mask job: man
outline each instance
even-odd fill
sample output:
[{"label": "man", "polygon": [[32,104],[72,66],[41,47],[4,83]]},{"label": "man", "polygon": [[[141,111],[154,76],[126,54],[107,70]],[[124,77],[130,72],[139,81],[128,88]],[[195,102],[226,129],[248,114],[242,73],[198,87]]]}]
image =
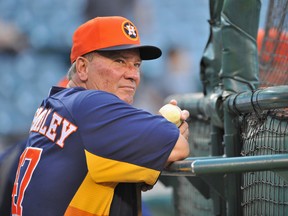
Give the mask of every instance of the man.
[{"label": "man", "polygon": [[140,67],[142,60],[156,59],[161,56],[161,51],[158,47],[141,45],[137,29],[132,22],[122,17],[98,17],[85,23],[76,30],[73,36],[73,44],[70,57],[72,65],[68,72],[68,88],[52,87],[48,98],[44,99],[41,105],[37,110],[33,119],[26,148],[20,158],[12,195],[12,215],[96,215],[122,215],[128,216],[137,214],[136,184],[142,183],[144,191],[151,188],[156,182],[161,172],[166,165],[174,161],[183,159],[189,155],[188,134],[188,126],[185,121],[190,114],[186,111],[182,111],[182,125],[178,128],[159,115],[154,115],[131,106],[135,92],[140,82]]}]

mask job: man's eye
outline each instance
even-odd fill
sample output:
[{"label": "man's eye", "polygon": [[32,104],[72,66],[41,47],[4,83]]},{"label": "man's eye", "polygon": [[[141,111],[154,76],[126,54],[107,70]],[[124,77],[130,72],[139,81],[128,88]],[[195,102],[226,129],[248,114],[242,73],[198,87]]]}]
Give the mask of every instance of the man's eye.
[{"label": "man's eye", "polygon": [[125,61],[121,59],[117,59],[115,60],[117,63],[124,64],[125,64]]},{"label": "man's eye", "polygon": [[134,66],[138,68],[140,68],[141,64],[142,63],[135,63]]}]

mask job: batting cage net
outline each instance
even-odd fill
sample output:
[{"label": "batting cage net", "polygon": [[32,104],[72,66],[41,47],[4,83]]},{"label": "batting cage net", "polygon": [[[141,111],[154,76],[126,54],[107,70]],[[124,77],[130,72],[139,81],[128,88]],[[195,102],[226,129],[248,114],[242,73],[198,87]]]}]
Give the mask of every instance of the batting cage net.
[{"label": "batting cage net", "polygon": [[[258,114],[252,113],[243,117],[242,122],[242,133],[243,145],[242,156],[268,155],[286,153],[288,153],[288,119],[285,115],[285,111],[278,110],[276,111],[269,111]],[[241,206],[242,204],[244,215],[286,215],[283,213],[288,212],[288,184],[276,172],[268,171],[263,171],[259,172],[250,172],[242,174],[242,186],[243,196]]]},{"label": "batting cage net", "polygon": [[[288,4],[288,0],[277,0],[270,1],[267,13],[266,24],[265,29],[260,29],[258,37],[260,84],[263,87],[285,85],[288,83],[288,36],[287,32],[288,28],[288,15],[287,17]],[[242,122],[243,156],[266,155],[275,154],[288,153],[288,111],[284,109],[280,110],[271,110],[260,113],[256,111],[243,117]],[[242,186],[243,196],[241,205],[242,205],[244,215],[284,215],[288,210],[288,184],[275,172],[267,171],[261,172],[250,172],[242,174]]]},{"label": "batting cage net", "polygon": [[283,85],[288,83],[288,63],[287,65],[288,57],[288,0],[276,0],[274,1],[269,1],[269,5],[267,14],[266,21],[265,29],[260,29],[258,37],[259,59],[260,78],[261,86],[265,87],[270,86]]},{"label": "batting cage net", "polygon": [[[183,104],[189,104],[190,114],[205,113],[209,120],[193,117],[189,123],[190,129],[191,157],[199,157],[197,163],[191,162],[192,171],[196,176],[177,176],[173,179],[178,183],[174,185],[174,200],[176,215],[242,215],[248,216],[255,215],[288,215],[288,174],[287,169],[281,171],[277,168],[269,169],[264,169],[266,161],[260,163],[261,169],[254,168],[250,170],[243,166],[240,173],[219,172],[218,175],[196,173],[202,168],[223,168],[222,164],[210,164],[209,160],[213,161],[213,156],[220,155],[225,159],[234,158],[233,164],[229,164],[235,168],[243,162],[251,168],[255,163],[252,156],[268,156],[272,158],[284,154],[288,154],[288,116],[287,99],[288,85],[288,0],[279,0],[269,1],[264,29],[259,29],[257,38],[258,52],[255,56],[259,67],[259,85],[254,85],[258,76],[258,67],[254,69],[254,64],[249,68],[242,67],[245,62],[240,62],[238,66],[236,61],[229,60],[242,59],[242,55],[233,56],[233,51],[239,49],[233,42],[225,44],[226,52],[218,59],[213,57],[221,56],[222,47],[218,47],[221,36],[226,35],[226,39],[237,35],[244,45],[250,44],[250,37],[244,38],[256,25],[249,25],[241,22],[242,18],[237,16],[233,17],[235,10],[231,5],[243,6],[240,1],[232,0],[228,1],[210,1],[211,5],[210,10],[213,18],[220,16],[219,10],[230,18],[225,20],[215,19],[210,23],[212,26],[211,35],[203,60],[203,84],[211,84],[203,98],[196,103],[192,98],[183,98]],[[247,10],[247,16],[258,10],[258,1],[247,1],[254,10]],[[228,97],[225,93],[216,100],[218,94],[217,90],[222,90],[222,86],[231,93]],[[243,80],[237,79],[243,82],[251,84],[253,88],[249,88],[236,81],[235,77],[242,75]],[[222,81],[212,76],[218,71],[222,63]],[[207,184],[208,191],[200,184],[195,184],[197,177],[202,178],[203,182]],[[244,54],[248,51],[255,51],[247,45],[246,50],[239,45],[240,53]],[[212,156],[208,159],[204,160],[205,166],[200,167],[202,156]],[[216,150],[220,147],[220,151],[223,142],[224,153]],[[234,32],[231,26],[236,23],[238,24]],[[222,143],[215,134],[224,138]],[[247,34],[240,34],[239,28]],[[224,119],[221,115],[214,115],[223,112]],[[223,107],[218,103],[221,99]],[[219,88],[215,83],[220,82]],[[251,21],[256,17],[251,16]],[[219,36],[220,29],[223,33]],[[238,73],[242,69],[244,73]],[[219,124],[219,118],[223,125]],[[257,35],[257,28],[254,34]]]},{"label": "batting cage net", "polygon": [[[213,204],[212,200],[199,192],[191,183],[191,178],[187,176],[168,177],[162,176],[159,180],[167,186],[173,186],[173,191],[174,215],[179,216],[191,215],[192,216],[206,216],[213,215]],[[191,116],[188,121],[190,130],[189,138],[190,140],[191,157],[196,156],[209,156],[211,149],[211,142],[210,135],[211,131],[210,127],[210,121],[199,116]],[[201,187],[205,187],[204,185]]]},{"label": "batting cage net", "polygon": [[[213,215],[212,199],[208,199],[203,196],[190,182],[188,177],[177,177],[178,187],[174,194],[175,206],[177,216],[191,215],[204,216]],[[207,120],[195,117],[189,118],[190,135],[189,133],[190,145],[191,153],[193,153],[192,157],[195,156],[208,156],[210,153],[211,144],[210,131],[211,133],[210,126],[210,122]]]}]

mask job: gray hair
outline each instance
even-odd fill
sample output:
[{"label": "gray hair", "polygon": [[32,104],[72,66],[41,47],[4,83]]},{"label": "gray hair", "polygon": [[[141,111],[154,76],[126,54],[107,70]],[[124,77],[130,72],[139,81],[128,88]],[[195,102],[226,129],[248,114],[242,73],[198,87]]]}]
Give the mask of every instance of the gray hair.
[{"label": "gray hair", "polygon": [[[74,74],[77,72],[76,67],[76,62],[77,61],[73,62],[69,69],[67,73],[67,76],[68,80],[71,80]],[[94,55],[96,51],[91,51],[93,52],[88,53],[82,56],[87,59],[89,60],[87,61],[91,62],[93,59]]]},{"label": "gray hair", "polygon": [[76,62],[73,62],[69,69],[67,73],[67,76],[68,80],[71,80],[73,76],[76,72]]}]

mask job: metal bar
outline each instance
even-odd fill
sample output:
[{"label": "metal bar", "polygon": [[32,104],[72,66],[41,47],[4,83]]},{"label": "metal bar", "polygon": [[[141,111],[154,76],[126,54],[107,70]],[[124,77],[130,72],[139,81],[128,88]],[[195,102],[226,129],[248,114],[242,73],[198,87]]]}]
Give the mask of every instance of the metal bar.
[{"label": "metal bar", "polygon": [[190,157],[184,160],[175,162],[169,165],[166,169],[162,171],[161,175],[172,176],[196,176],[196,174],[192,173],[192,171],[191,164],[197,160],[199,161],[202,160],[209,160],[217,158],[223,158],[222,156],[218,156],[212,157],[213,156],[209,156],[205,157]]},{"label": "metal bar", "polygon": [[199,93],[193,93],[181,94],[177,94],[171,95],[165,99],[165,103],[170,103],[168,102],[172,99],[176,99],[178,103],[178,106],[182,108],[180,109],[185,109],[189,111],[191,116],[205,115],[205,112],[204,107],[205,109],[204,101],[204,97],[203,93]]},{"label": "metal bar", "polygon": [[[224,111],[224,132],[225,130],[224,139],[225,151],[227,158],[234,157],[240,157],[241,147],[240,136],[238,119],[235,113],[228,112],[228,110],[225,106]],[[228,214],[226,215],[233,216],[240,216],[242,211],[241,206],[241,174],[237,173],[228,173],[224,180],[226,185],[225,196],[226,197]]]},{"label": "metal bar", "polygon": [[[238,114],[243,113],[254,112],[255,109],[260,111],[263,110],[286,108],[288,105],[288,84],[283,86],[278,86],[268,87],[263,89],[259,89],[255,91],[247,91],[236,94],[231,94],[225,102],[228,110]],[[211,103],[215,102],[216,99],[209,95],[209,97],[204,97],[202,93],[187,93],[189,94],[176,95],[172,95],[166,99],[167,102],[172,99],[176,99],[178,101],[178,105],[183,109],[187,109],[192,116],[196,116],[201,115],[205,117],[211,116],[211,110],[207,108]]]},{"label": "metal bar", "polygon": [[248,156],[244,157],[200,157],[188,158],[182,161],[174,162],[162,172],[162,175],[179,176],[195,176],[208,174],[231,173],[249,172],[253,171],[276,170],[288,170],[288,154],[277,154],[273,155]]},{"label": "metal bar", "polygon": [[236,112],[237,113],[242,112],[240,113],[245,113],[252,112],[256,110],[260,111],[263,110],[275,109],[282,108],[286,108],[288,105],[288,86],[286,85],[284,86],[276,86],[270,87],[263,89],[259,89],[253,92],[254,91],[247,91],[240,93],[231,95],[228,99],[227,101],[227,105],[230,111]]}]

